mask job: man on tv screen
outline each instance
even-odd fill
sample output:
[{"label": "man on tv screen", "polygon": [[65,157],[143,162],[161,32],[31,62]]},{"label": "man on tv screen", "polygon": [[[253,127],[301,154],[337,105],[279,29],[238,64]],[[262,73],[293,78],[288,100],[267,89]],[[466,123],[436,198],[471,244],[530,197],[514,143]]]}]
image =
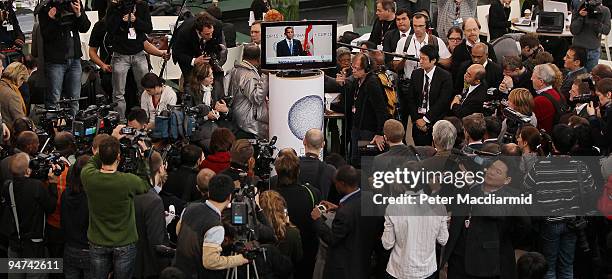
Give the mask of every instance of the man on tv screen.
[{"label": "man on tv screen", "polygon": [[298,56],[302,55],[303,51],[302,45],[300,41],[296,39],[293,39],[294,35],[294,31],[293,27],[285,27],[285,33],[286,39],[281,41],[277,43],[276,49],[276,53],[277,57],[288,56]]}]

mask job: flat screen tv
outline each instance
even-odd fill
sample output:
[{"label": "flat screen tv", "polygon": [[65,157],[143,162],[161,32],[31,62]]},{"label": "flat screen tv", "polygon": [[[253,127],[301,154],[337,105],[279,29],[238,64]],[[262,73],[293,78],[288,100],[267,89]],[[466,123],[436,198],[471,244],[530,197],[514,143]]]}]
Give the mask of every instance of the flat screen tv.
[{"label": "flat screen tv", "polygon": [[262,31],[261,38],[262,55],[261,56],[261,68],[267,70],[303,70],[336,67],[336,57],[335,53],[336,45],[336,21],[318,20],[316,21],[295,21],[273,22],[263,22],[261,27]]}]

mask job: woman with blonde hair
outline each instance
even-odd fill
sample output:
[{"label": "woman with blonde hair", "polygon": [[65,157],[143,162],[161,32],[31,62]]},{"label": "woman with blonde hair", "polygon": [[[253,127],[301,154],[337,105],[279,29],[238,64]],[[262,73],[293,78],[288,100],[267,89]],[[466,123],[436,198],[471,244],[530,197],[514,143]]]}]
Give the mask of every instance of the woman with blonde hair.
[{"label": "woman with blonde hair", "polygon": [[303,256],[302,243],[299,229],[290,222],[285,199],[276,191],[272,190],[268,190],[260,194],[259,199],[259,204],[262,209],[264,214],[271,224],[273,228],[278,241],[277,245],[282,254],[290,258],[295,268]]},{"label": "woman with blonde hair", "polygon": [[[514,88],[510,93],[508,97],[508,107],[513,110],[517,112],[519,116],[526,117],[530,119],[529,124],[537,127],[537,120],[535,115],[533,111],[535,105],[533,96],[529,90],[524,88]],[[502,123],[502,127],[499,136],[499,140],[502,144],[504,141],[504,137],[506,134],[514,138],[519,127],[527,123],[517,123],[516,121],[506,118]]]},{"label": "woman with blonde hair", "polygon": [[25,102],[19,89],[23,83],[27,81],[29,74],[27,67],[23,64],[18,62],[13,62],[6,67],[2,73],[0,81],[0,103],[2,119],[4,123],[6,123],[10,129],[15,119],[21,118],[26,116],[27,110]]}]

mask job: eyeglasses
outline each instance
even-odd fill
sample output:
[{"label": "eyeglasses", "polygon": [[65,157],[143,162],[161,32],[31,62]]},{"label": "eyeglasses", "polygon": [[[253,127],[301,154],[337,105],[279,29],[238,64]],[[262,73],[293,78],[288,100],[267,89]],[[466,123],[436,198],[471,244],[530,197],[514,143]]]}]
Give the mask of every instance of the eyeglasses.
[{"label": "eyeglasses", "polygon": [[456,41],[454,42],[458,41],[461,41],[463,39],[461,38],[448,38],[449,41]]}]

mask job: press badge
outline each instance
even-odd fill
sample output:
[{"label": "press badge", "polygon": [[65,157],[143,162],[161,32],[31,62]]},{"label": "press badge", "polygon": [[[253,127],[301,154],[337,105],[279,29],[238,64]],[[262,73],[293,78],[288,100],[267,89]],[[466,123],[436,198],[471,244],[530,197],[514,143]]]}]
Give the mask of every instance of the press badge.
[{"label": "press badge", "polygon": [[14,29],[12,24],[9,24],[5,26],[8,32],[9,31],[13,31]]},{"label": "press badge", "polygon": [[418,107],[418,114],[426,114],[426,112],[427,112],[425,108],[420,107],[419,109]]},{"label": "press badge", "polygon": [[137,37],[136,33],[135,28],[131,27],[133,28],[129,28],[128,39],[133,40],[135,40]]},{"label": "press badge", "polygon": [[453,26],[461,26],[463,22],[463,19],[460,17],[452,21]]}]

